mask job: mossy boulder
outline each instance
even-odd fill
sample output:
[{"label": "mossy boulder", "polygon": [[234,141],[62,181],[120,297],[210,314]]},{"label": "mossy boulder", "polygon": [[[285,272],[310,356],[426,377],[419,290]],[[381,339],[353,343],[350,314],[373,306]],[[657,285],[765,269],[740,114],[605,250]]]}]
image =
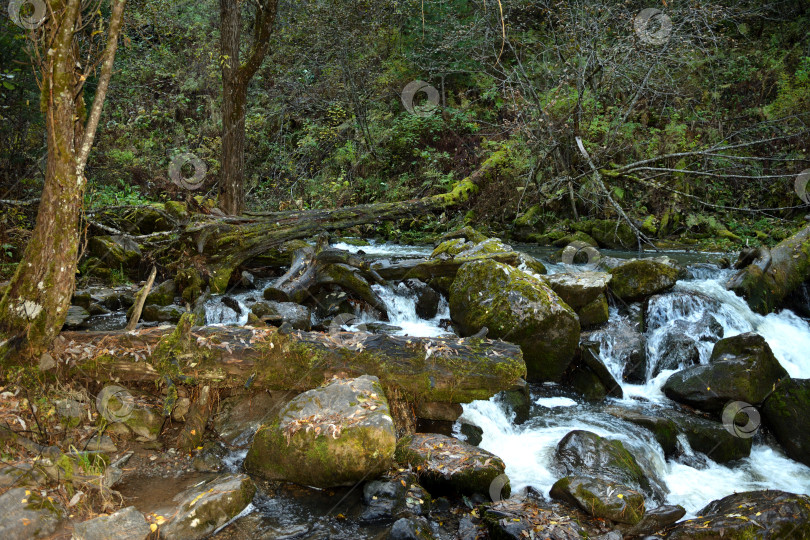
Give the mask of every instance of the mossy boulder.
[{"label": "mossy boulder", "polygon": [[650,259],[635,259],[620,264],[611,270],[612,278],[610,288],[614,295],[627,302],[641,301],[650,296],[663,292],[672,288],[683,273],[682,269],[676,265],[667,261]]},{"label": "mossy boulder", "polygon": [[609,307],[606,295],[608,285],[612,278],[611,274],[604,272],[583,272],[579,273],[560,273],[549,275],[545,279],[555,293],[562,298],[564,302],[577,312],[580,319],[580,327],[587,328],[608,322],[609,314]]},{"label": "mossy boulder", "polygon": [[558,480],[552,487],[550,491],[550,497],[564,501],[598,518],[608,519],[615,522],[634,525],[640,522],[645,512],[645,499],[642,494],[624,485],[596,478],[579,476],[569,476]]},{"label": "mossy boulder", "polygon": [[94,257],[98,259],[98,265],[105,268],[109,268],[114,270],[123,269],[128,275],[132,275],[137,269],[142,257],[142,253],[138,244],[128,236],[94,236],[89,239],[88,244],[88,252]]},{"label": "mossy boulder", "polygon": [[575,430],[568,433],[558,444],[555,451],[555,462],[560,472],[566,476],[580,476],[597,478],[626,486],[633,490],[642,492],[649,496],[660,498],[665,494],[664,484],[651,467],[642,467],[635,455],[625,448],[621,441],[601,437],[594,433],[582,430]]},{"label": "mossy boulder", "polygon": [[177,292],[177,287],[174,280],[167,280],[154,287],[146,298],[145,305],[169,306],[173,303]]},{"label": "mossy boulder", "polygon": [[508,340],[521,346],[527,367],[529,381],[559,381],[573,358],[579,341],[580,327],[577,315],[543,280],[515,268],[488,259],[464,264],[460,269],[450,291],[450,305],[451,317],[459,326],[463,335],[472,335],[485,326],[489,329],[488,337]]},{"label": "mossy boulder", "polygon": [[794,494],[776,490],[764,490],[737,493],[712,502],[697,512],[697,518],[686,520],[669,529],[666,538],[670,540],[698,540],[727,538],[744,540],[755,539],[788,540],[810,538],[810,496]]},{"label": "mossy boulder", "polygon": [[718,341],[712,352],[710,364],[693,366],[675,373],[667,380],[662,389],[667,397],[685,405],[719,415],[729,401],[740,401],[755,405],[762,403],[780,379],[786,378],[788,374],[775,358],[771,349],[762,336],[754,333],[746,333]]},{"label": "mossy boulder", "polygon": [[287,404],[273,420],[259,427],[244,463],[247,470],[269,480],[282,480],[324,488],[353,484],[386,471],[392,462],[396,445],[396,436],[387,401],[377,377],[365,375],[354,379],[336,380],[328,385],[302,393]]},{"label": "mossy boulder", "polygon": [[[418,467],[420,483],[434,496],[444,494],[463,494],[467,495],[478,494],[489,496],[493,480],[504,474],[505,464],[500,458],[489,452],[449,436],[437,434],[418,433],[400,441],[397,450],[397,460],[400,464]],[[501,492],[505,498],[511,493],[508,479],[504,479],[504,484]]]},{"label": "mossy boulder", "polygon": [[571,227],[575,230],[589,234],[594,239],[598,242],[601,247],[616,249],[629,249],[637,246],[637,242],[635,234],[628,224],[622,221],[608,220],[594,220],[588,221],[572,223]]},{"label": "mossy boulder", "polygon": [[153,441],[157,440],[164,422],[164,418],[161,410],[155,407],[150,407],[140,406],[132,409],[131,413],[127,415],[123,422],[141,441]]},{"label": "mossy boulder", "polygon": [[599,354],[599,343],[591,341],[584,341],[581,345],[579,358],[570,366],[566,378],[567,384],[582,395],[587,401],[598,401],[609,397],[623,398],[623,392],[621,386],[616,380],[602,361]]},{"label": "mossy boulder", "polygon": [[251,503],[256,491],[256,486],[246,474],[228,474],[214,478],[185,490],[173,499],[179,503],[177,507],[157,511],[157,515],[172,516],[170,520],[159,528],[160,538],[175,540],[194,540],[206,538],[239,514]]},{"label": "mossy boulder", "polygon": [[166,201],[164,204],[164,208],[167,214],[179,222],[182,222],[188,219],[189,215],[188,208],[186,203],[177,201]]},{"label": "mossy boulder", "polygon": [[810,379],[788,379],[782,381],[773,392],[765,401],[762,410],[765,422],[770,430],[791,458],[810,466]]}]

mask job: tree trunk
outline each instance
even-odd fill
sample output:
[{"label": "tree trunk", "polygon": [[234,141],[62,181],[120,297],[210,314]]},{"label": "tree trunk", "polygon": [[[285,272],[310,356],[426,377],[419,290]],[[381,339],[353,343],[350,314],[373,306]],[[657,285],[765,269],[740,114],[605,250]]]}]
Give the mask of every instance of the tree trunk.
[{"label": "tree trunk", "polygon": [[252,48],[245,63],[241,63],[240,56],[241,30],[241,0],[220,0],[221,38],[221,55],[223,86],[223,118],[222,151],[220,182],[220,207],[227,215],[239,215],[244,209],[244,154],[246,105],[248,85],[267,54],[269,47],[269,39],[275,19],[277,7],[277,0],[261,0],[256,3],[256,15],[252,25],[254,30]]},{"label": "tree trunk", "polygon": [[102,61],[102,71],[93,106],[88,116],[82,94],[85,78],[77,68],[82,66],[75,34],[88,21],[82,21],[81,0],[51,1],[49,8],[50,17],[43,27],[42,99],[45,109],[48,150],[46,175],[35,227],[22,259],[0,304],[0,357],[12,350],[28,349],[29,354],[36,355],[50,345],[64,323],[74,287],[79,239],[79,217],[86,181],[83,171],[92,144],[109,81],[121,26],[124,0],[115,0],[110,22],[108,41]]},{"label": "tree trunk", "polygon": [[500,391],[510,389],[525,373],[526,368],[519,346],[501,341],[470,338],[420,338],[345,332],[326,333],[295,331],[285,334],[274,328],[190,327],[185,316],[176,329],[154,328],[130,332],[64,332],[51,352],[59,367],[70,371],[59,375],[99,381],[119,381],[123,384],[162,382],[168,377],[179,383],[208,385],[214,388],[248,388],[301,392],[318,386],[336,375],[344,376],[377,375],[385,385],[396,387],[413,401],[462,403],[489,398]]}]

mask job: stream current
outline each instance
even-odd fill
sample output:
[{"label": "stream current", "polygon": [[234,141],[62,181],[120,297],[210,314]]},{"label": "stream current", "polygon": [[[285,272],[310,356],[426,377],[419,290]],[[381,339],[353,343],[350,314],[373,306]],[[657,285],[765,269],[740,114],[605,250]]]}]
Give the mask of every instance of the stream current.
[{"label": "stream current", "polygon": [[[716,340],[746,332],[757,332],[766,339],[780,363],[793,378],[810,378],[810,323],[789,311],[761,316],[751,311],[746,302],[723,287],[733,271],[721,270],[713,261],[719,256],[712,254],[665,253],[688,268],[688,276],[677,283],[673,290],[652,299],[647,308],[645,333],[648,361],[646,382],[638,384],[621,383],[624,399],[609,398],[603,403],[588,403],[558,384],[531,384],[532,406],[529,420],[517,426],[508,409],[495,398],[464,405],[462,419],[483,429],[483,437],[479,446],[503,458],[514,494],[531,487],[546,496],[558,476],[553,467],[554,450],[561,439],[573,429],[587,430],[602,436],[620,440],[637,455],[648,462],[665,483],[667,504],[682,504],[690,518],[710,501],[741,491],[775,489],[798,493],[810,493],[810,468],[787,457],[776,442],[761,430],[755,434],[750,457],[732,463],[718,464],[709,457],[692,450],[685,439],[680,440],[681,457],[669,460],[649,431],[604,412],[606,407],[619,406],[640,411],[674,407],[660,389],[668,377],[678,370],[658,368],[659,363],[668,350],[666,335],[674,331],[695,339],[701,363],[707,363]],[[429,321],[416,316],[414,294],[404,286],[374,287],[389,311],[389,324],[395,333],[422,337],[449,335],[438,323],[450,317],[446,299],[440,305],[438,315]],[[611,334],[611,329],[631,322],[627,311],[611,307],[609,325],[591,334],[600,344],[600,358],[618,381],[622,381],[624,363],[614,353],[619,337]],[[428,257],[430,248],[387,244],[375,244],[360,247],[339,243],[334,247],[364,254],[372,259]],[[249,301],[261,294],[260,290],[233,295],[243,309],[241,316],[214,298],[206,305],[208,324],[246,324]],[[542,260],[550,273],[584,271],[592,268],[551,263],[546,257],[551,250],[514,246]],[[379,322],[359,313],[354,326]],[[628,258],[636,253],[602,252],[606,255]],[[260,510],[267,519],[276,512],[267,507]],[[706,324],[706,315],[711,315],[712,324]]]}]

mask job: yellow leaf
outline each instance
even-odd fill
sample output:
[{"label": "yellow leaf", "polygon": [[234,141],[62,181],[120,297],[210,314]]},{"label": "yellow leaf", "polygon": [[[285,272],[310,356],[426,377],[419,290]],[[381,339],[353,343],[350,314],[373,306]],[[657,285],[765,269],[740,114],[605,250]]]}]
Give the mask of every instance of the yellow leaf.
[{"label": "yellow leaf", "polygon": [[154,532],[156,531],[158,527],[157,525],[153,523],[154,524],[150,524],[150,529],[153,533]]}]

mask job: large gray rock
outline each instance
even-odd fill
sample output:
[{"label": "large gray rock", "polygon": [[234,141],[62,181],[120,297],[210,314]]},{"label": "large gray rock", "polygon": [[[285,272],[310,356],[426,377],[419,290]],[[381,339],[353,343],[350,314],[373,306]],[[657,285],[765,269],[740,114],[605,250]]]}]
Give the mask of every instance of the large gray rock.
[{"label": "large gray rock", "polygon": [[450,303],[451,317],[459,326],[463,335],[473,335],[484,327],[489,329],[488,338],[500,338],[520,345],[527,367],[529,381],[559,381],[573,359],[579,341],[580,327],[577,315],[544,281],[518,269],[490,260],[465,263],[459,270],[450,290]]},{"label": "large gray rock", "polygon": [[[397,458],[400,463],[418,467],[420,471],[420,482],[432,493],[458,493],[470,495],[476,493],[489,496],[493,481],[504,474],[505,466],[500,458],[489,452],[454,438],[438,434],[417,433],[399,446]],[[500,493],[508,497],[510,493],[509,479],[504,477]]]},{"label": "large gray rock", "polygon": [[675,373],[664,384],[663,391],[670,399],[704,411],[719,414],[730,401],[740,401],[754,405],[761,404],[779,380],[788,376],[786,371],[775,358],[769,345],[759,334],[748,333],[721,340],[714,347],[709,364],[695,366]]},{"label": "large gray rock", "polygon": [[160,527],[160,537],[167,540],[192,540],[205,538],[244,510],[251,502],[256,491],[256,486],[246,474],[226,474],[187,489],[174,497],[177,507],[165,509],[155,513],[173,518]]},{"label": "large gray rock", "polygon": [[400,476],[371,481],[365,484],[363,490],[363,498],[366,506],[361,515],[360,520],[367,523],[388,522],[411,515],[420,516],[427,515],[431,504],[431,496],[417,483],[415,475],[411,473],[406,473]]},{"label": "large gray rock", "polygon": [[336,380],[325,386],[299,394],[281,410],[277,417],[264,424],[256,433],[245,462],[246,470],[271,480],[284,480],[319,487],[350,485],[386,471],[393,461],[396,444],[396,436],[387,401],[377,377],[365,375],[354,379]]},{"label": "large gray rock", "polygon": [[563,300],[567,304],[576,311],[580,319],[580,324],[582,328],[594,326],[607,322],[609,317],[609,307],[606,294],[608,284],[612,278],[611,274],[603,272],[583,272],[579,273],[559,273],[544,277],[551,287]]},{"label": "large gray rock", "polygon": [[22,540],[42,538],[52,535],[65,517],[65,512],[59,503],[48,498],[43,498],[36,492],[21,487],[10,489],[0,496],[0,538],[7,540]]},{"label": "large gray rock", "polygon": [[75,525],[72,540],[145,540],[151,533],[150,526],[142,514],[133,505],[112,514],[95,518]]}]

